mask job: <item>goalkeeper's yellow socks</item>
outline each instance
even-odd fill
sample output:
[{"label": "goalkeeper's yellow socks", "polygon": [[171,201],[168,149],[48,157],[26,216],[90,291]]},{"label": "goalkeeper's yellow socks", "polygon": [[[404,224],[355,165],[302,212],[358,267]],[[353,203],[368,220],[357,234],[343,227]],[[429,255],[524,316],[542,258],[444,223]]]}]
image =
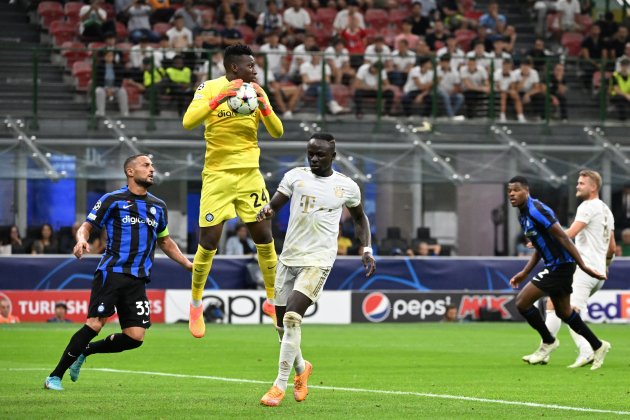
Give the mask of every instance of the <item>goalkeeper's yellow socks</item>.
[{"label": "goalkeeper's yellow socks", "polygon": [[208,250],[199,245],[198,246],[197,251],[194,257],[193,263],[192,282],[192,303],[194,307],[200,306],[204,289],[208,275],[211,269],[213,258],[217,251],[216,249],[212,250]]},{"label": "goalkeeper's yellow socks", "polygon": [[273,240],[267,244],[256,244],[258,261],[265,285],[266,295],[269,300],[273,300],[277,260],[277,255],[275,249]]}]

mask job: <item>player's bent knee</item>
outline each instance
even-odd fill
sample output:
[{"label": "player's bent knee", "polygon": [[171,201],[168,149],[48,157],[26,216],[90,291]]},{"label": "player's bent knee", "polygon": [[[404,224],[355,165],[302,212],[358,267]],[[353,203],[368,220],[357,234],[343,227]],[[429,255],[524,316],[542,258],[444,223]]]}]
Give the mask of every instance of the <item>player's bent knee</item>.
[{"label": "player's bent knee", "polygon": [[89,318],[87,319],[85,324],[93,330],[98,334],[101,330],[105,324],[107,322],[103,319],[94,317],[96,318]]},{"label": "player's bent knee", "polygon": [[295,328],[300,327],[302,320],[302,316],[295,312],[291,311],[287,312],[286,312],[283,318],[283,323],[285,327],[290,328]]},{"label": "player's bent knee", "polygon": [[144,341],[135,339],[126,334],[123,334],[123,339],[125,340],[124,344],[125,350],[129,350],[134,349],[139,347],[144,343],[142,342]]}]

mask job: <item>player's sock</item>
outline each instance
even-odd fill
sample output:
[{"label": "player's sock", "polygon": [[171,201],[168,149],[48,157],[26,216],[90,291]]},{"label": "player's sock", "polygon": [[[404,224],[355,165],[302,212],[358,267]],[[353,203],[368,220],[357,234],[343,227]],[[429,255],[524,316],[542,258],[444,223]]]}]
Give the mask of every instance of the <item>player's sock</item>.
[{"label": "player's sock", "polygon": [[87,325],[83,325],[83,327],[76,332],[71,338],[58,364],[49,376],[62,378],[67,369],[72,365],[79,355],[83,353],[86,347],[94,337],[95,337],[99,334]]},{"label": "player's sock", "polygon": [[585,338],[574,331],[573,330],[569,330],[572,338],[576,345],[579,350],[579,356],[586,358],[593,354],[593,350],[591,346]]},{"label": "player's sock", "polygon": [[281,345],[279,361],[279,366],[278,375],[274,384],[279,388],[284,391],[286,390],[288,378],[296,358],[296,355],[300,347],[301,337],[301,325],[302,317],[295,312],[290,311],[285,314],[283,319],[284,329],[284,333]]},{"label": "player's sock", "polygon": [[555,337],[557,336],[562,324],[562,320],[558,317],[554,310],[546,310],[546,318],[545,323],[551,334]]},{"label": "player's sock", "polygon": [[277,260],[278,260],[273,240],[267,244],[255,244],[257,250],[258,262],[263,278],[265,286],[267,298],[272,301],[274,294],[274,289],[276,270]]},{"label": "player's sock", "polygon": [[113,334],[104,339],[88,344],[83,353],[86,356],[98,353],[117,353],[136,348],[141,346],[143,342],[134,339],[123,333],[116,333],[118,334]]},{"label": "player's sock", "polygon": [[193,306],[197,301],[200,305],[202,299],[203,292],[207,278],[211,268],[214,255],[216,254],[217,250],[208,250],[199,245],[198,246],[197,251],[194,257],[193,263],[192,282],[192,296]]},{"label": "player's sock", "polygon": [[521,314],[527,321],[540,335],[542,339],[543,343],[548,344],[554,343],[555,339],[545,324],[539,311],[536,307],[532,306],[530,308],[520,312]]},{"label": "player's sock", "polygon": [[571,315],[563,320],[564,322],[568,324],[570,328],[578,334],[585,338],[591,346],[593,350],[597,350],[601,347],[602,343],[582,320],[578,313],[574,310]]},{"label": "player's sock", "polygon": [[[304,372],[305,368],[305,363],[300,349],[299,347],[293,365],[293,367],[298,375],[302,374]],[[279,336],[280,344],[282,343],[283,336],[284,332],[284,328],[276,327]]]}]

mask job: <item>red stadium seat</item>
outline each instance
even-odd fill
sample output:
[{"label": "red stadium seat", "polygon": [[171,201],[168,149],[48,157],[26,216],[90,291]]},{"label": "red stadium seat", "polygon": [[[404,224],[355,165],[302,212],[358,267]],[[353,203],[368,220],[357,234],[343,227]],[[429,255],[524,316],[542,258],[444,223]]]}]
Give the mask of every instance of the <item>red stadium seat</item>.
[{"label": "red stadium seat", "polygon": [[391,26],[396,27],[398,28],[404,20],[410,16],[410,14],[408,10],[402,9],[392,9],[389,13],[388,21],[390,25]]},{"label": "red stadium seat", "polygon": [[375,29],[380,29],[386,26],[389,21],[389,17],[386,11],[381,9],[368,9],[365,14],[365,19],[366,25],[371,27]]},{"label": "red stadium seat", "polygon": [[576,19],[576,23],[580,26],[581,32],[585,34],[589,33],[590,30],[593,25],[593,21],[591,17],[587,15],[577,15],[575,21]]},{"label": "red stadium seat", "polygon": [[480,17],[485,13],[482,11],[469,10],[464,13],[464,17],[468,19],[475,20],[477,20],[478,21]]},{"label": "red stadium seat", "polygon": [[121,42],[116,44],[116,49],[120,51],[121,51],[122,55],[123,62],[126,64],[129,60],[129,56],[131,48],[134,45],[128,42]]},{"label": "red stadium seat", "polygon": [[78,34],[78,30],[76,24],[69,23],[62,20],[51,22],[50,26],[49,31],[53,39],[53,44],[56,46],[61,46],[65,42],[74,40]]},{"label": "red stadium seat", "polygon": [[471,30],[465,29],[458,29],[455,33],[458,45],[465,51],[463,52],[468,52],[471,48],[471,43],[474,38],[476,38],[477,34],[476,32]]},{"label": "red stadium seat", "polygon": [[171,27],[171,25],[167,23],[155,23],[152,28],[152,30],[156,33],[161,36],[166,34],[166,33]]},{"label": "red stadium seat", "polygon": [[351,97],[351,92],[349,88],[345,85],[341,84],[331,84],[331,89],[333,97],[340,105],[344,107],[348,107],[349,101]]},{"label": "red stadium seat", "polygon": [[134,110],[140,109],[142,106],[142,94],[138,88],[129,81],[129,79],[124,79],[122,86],[127,92],[129,109]]},{"label": "red stadium seat", "polygon": [[74,63],[72,69],[72,74],[74,78],[75,84],[75,90],[82,92],[87,92],[91,80],[92,74],[92,65],[90,61],[80,61]]},{"label": "red stadium seat", "polygon": [[75,62],[82,61],[86,60],[90,55],[86,48],[84,44],[79,42],[68,41],[63,43],[61,47],[62,49],[61,54],[65,61],[65,65],[68,70],[72,69]]},{"label": "red stadium seat", "polygon": [[110,20],[115,19],[116,13],[113,4],[108,3],[104,2],[99,3],[103,9],[107,12],[107,20]]},{"label": "red stadium seat", "polygon": [[475,1],[473,0],[463,0],[461,3],[462,7],[464,12],[472,11],[473,10],[475,5]]},{"label": "red stadium seat", "polygon": [[120,21],[116,21],[116,37],[118,41],[126,41],[128,37],[128,33],[127,26],[121,22]]},{"label": "red stadium seat", "polygon": [[65,4],[64,9],[64,13],[66,17],[66,20],[69,20],[76,21],[80,19],[79,16],[80,9],[84,6],[84,3],[80,2],[69,2]]},{"label": "red stadium seat", "polygon": [[581,48],[581,44],[584,38],[583,34],[575,32],[564,32],[561,39],[561,44],[566,48],[570,56],[578,56],[580,52]]},{"label": "red stadium seat", "polygon": [[61,3],[56,2],[52,1],[44,1],[39,4],[37,10],[38,14],[40,17],[40,22],[44,28],[49,28],[52,22],[62,19],[64,16],[64,12]]},{"label": "red stadium seat", "polygon": [[400,28],[396,27],[388,27],[390,26],[383,28],[380,32],[380,34],[384,37],[385,41],[386,44],[394,49],[397,49],[397,45],[395,45],[395,40],[396,36],[400,34]]},{"label": "red stadium seat", "polygon": [[244,43],[247,44],[252,44],[255,38],[255,34],[251,27],[250,27],[246,25],[239,25],[235,28],[240,31],[243,37]]},{"label": "red stadium seat", "polygon": [[320,24],[321,26],[326,27],[332,27],[335,18],[337,13],[337,10],[333,8],[318,8],[316,14],[316,22]]}]

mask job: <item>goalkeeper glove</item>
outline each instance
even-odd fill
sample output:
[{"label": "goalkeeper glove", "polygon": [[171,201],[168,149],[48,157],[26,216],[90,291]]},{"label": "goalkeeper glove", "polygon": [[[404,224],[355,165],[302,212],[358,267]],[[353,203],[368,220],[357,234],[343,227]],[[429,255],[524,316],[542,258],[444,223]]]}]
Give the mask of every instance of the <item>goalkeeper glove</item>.
[{"label": "goalkeeper glove", "polygon": [[252,85],[256,91],[258,96],[257,98],[259,106],[259,110],[260,108],[262,116],[267,116],[271,114],[272,110],[271,106],[270,105],[267,101],[265,96],[264,91],[257,83],[252,83]]},{"label": "goalkeeper glove", "polygon": [[209,106],[211,110],[214,110],[223,103],[230,97],[236,95],[236,93],[243,83],[243,79],[235,79],[223,87],[219,93],[211,100]]}]

